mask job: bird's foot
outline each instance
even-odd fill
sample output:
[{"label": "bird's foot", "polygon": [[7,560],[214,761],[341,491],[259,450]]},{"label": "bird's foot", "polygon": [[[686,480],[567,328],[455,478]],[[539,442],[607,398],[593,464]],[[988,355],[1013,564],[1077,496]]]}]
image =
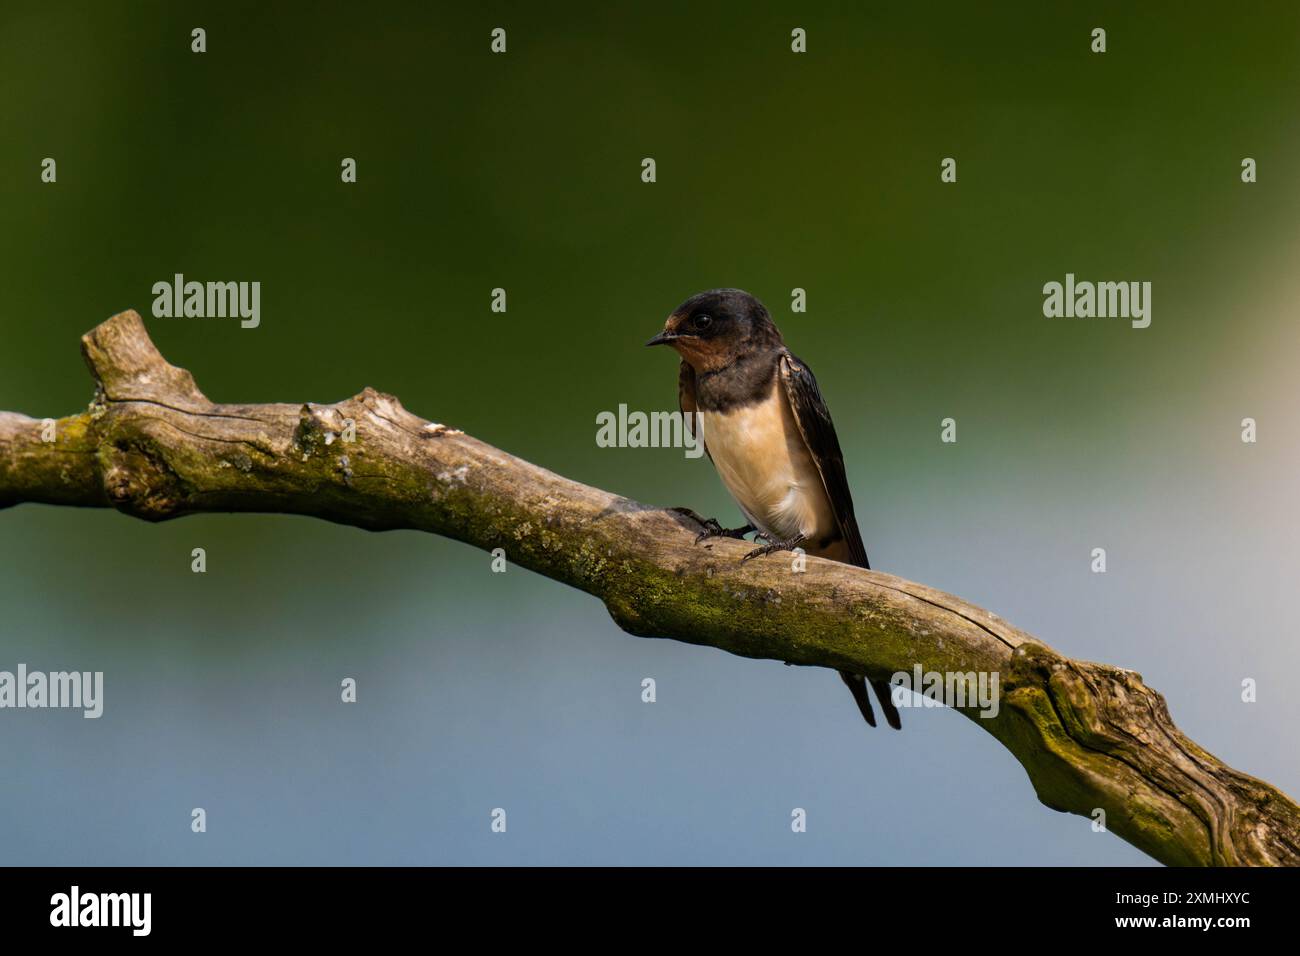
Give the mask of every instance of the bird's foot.
[{"label": "bird's foot", "polygon": [[742,564],[754,558],[784,551],[791,551],[807,540],[807,536],[802,534],[786,540],[774,540],[760,534],[768,543],[751,551],[742,558]]},{"label": "bird's foot", "polygon": [[705,529],[696,536],[695,544],[708,539],[720,537],[743,539],[745,534],[755,530],[752,525],[746,525],[740,528],[732,529],[725,529],[715,518],[703,518],[691,509],[679,507],[668,509],[690,518]]}]

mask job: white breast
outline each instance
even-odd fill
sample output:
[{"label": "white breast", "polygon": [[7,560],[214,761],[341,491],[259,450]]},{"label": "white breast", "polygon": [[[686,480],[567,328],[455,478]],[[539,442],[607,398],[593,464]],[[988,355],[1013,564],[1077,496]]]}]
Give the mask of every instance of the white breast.
[{"label": "white breast", "polygon": [[803,440],[778,379],[767,401],[722,413],[702,412],[703,433],[708,451],[725,486],[752,524],[764,533],[783,541],[801,534],[815,540],[831,532],[834,526],[833,514],[819,474]]}]

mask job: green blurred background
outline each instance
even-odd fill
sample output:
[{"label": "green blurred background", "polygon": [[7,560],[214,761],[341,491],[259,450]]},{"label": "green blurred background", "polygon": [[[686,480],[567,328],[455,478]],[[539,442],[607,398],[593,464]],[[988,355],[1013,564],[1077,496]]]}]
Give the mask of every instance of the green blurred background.
[{"label": "green blurred background", "polygon": [[[835,415],[874,566],[961,594],[1071,654],[1139,669],[1190,736],[1235,766],[1297,794],[1294,619],[1300,412],[1295,408],[1300,12],[1293,4],[621,4],[7,3],[0,15],[0,254],[5,282],[0,343],[0,407],[40,417],[72,413],[91,397],[76,340],[112,312],[139,309],[157,345],[216,401],[336,401],[369,385],[399,395],[406,406],[564,474],[642,500],[739,518],[708,464],[672,450],[596,448],[597,411],[675,407],[675,362],[641,346],[678,302],[704,287],[742,286],[765,300],[793,349],[814,367]],[[622,635],[595,601],[518,570],[492,575],[484,553],[407,531],[381,535],[285,516],[198,516],[155,527],[110,513],[26,506],[0,513],[0,668],[105,670],[105,714],[0,712],[0,863],[1147,863],[1132,847],[1037,804],[1023,771],[993,742],[947,711],[909,711],[903,734],[867,733],[834,675]],[[180,272],[193,279],[261,281],[261,328],[243,331],[235,319],[151,319],[152,284]],[[1070,272],[1082,279],[1152,281],[1153,324],[1043,318],[1041,286]],[[358,678],[357,705],[338,703],[341,677]],[[790,834],[793,806],[809,810],[809,833]],[[508,809],[509,833],[489,832],[491,808]],[[1239,441],[1244,416],[1259,420],[1259,444]],[[957,419],[958,444],[939,443],[939,421]],[[191,548],[207,548],[208,574],[190,573]],[[1108,549],[1109,573],[1090,573],[1092,548]],[[208,810],[209,833],[189,833],[194,806]],[[341,158],[357,158],[358,183],[340,183]],[[957,158],[958,183],[940,183],[939,161]],[[489,53],[489,32],[508,30],[508,53]],[[488,311],[493,287],[508,290],[508,313]],[[657,678],[659,703],[640,703],[644,676]],[[808,54],[790,53],[791,28],[807,30]],[[42,158],[58,160],[58,183],[39,182]],[[1239,181],[1245,156],[1259,161],[1259,183]],[[1242,679],[1260,681],[1259,702],[1240,702]],[[191,28],[207,29],[207,53],[190,53]],[[807,289],[808,312],[791,314],[791,288]],[[656,158],[658,182],[641,183],[641,158]],[[1108,52],[1089,52],[1095,26],[1108,30]]]}]

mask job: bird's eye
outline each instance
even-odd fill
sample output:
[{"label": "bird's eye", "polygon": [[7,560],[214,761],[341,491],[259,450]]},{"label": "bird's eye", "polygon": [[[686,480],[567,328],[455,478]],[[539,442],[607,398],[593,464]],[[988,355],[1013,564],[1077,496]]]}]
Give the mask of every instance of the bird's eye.
[{"label": "bird's eye", "polygon": [[706,314],[702,314],[694,317],[693,322],[694,327],[699,330],[707,329],[712,324],[712,317]]}]

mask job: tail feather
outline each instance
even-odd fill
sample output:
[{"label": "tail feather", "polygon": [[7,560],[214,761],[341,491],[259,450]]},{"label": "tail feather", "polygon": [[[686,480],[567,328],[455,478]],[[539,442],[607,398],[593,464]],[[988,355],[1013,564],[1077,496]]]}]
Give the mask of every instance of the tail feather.
[{"label": "tail feather", "polygon": [[[864,676],[840,670],[840,676],[850,691],[867,724],[876,727],[875,716],[866,687],[867,682]],[[852,518],[850,505],[849,522],[841,525],[849,552],[848,563],[866,569],[871,569],[856,523]],[[871,685],[875,692],[888,725],[894,729],[901,730],[901,716],[891,697],[892,689],[890,684],[883,680],[871,680]],[[835,556],[832,560],[844,560]]]},{"label": "tail feather", "polygon": [[892,688],[888,681],[880,680],[874,680],[870,682],[878,698],[882,711],[889,726],[896,730],[901,730],[901,716],[892,699]]},{"label": "tail feather", "polygon": [[[862,676],[841,670],[840,676],[852,695],[854,700],[867,724],[873,727],[877,726],[874,711],[867,689],[867,680]],[[891,688],[887,681],[873,680],[871,685],[875,692],[888,725],[895,729],[901,729],[901,720],[900,715],[890,696]]]},{"label": "tail feather", "polygon": [[852,695],[865,721],[872,727],[877,726],[870,698],[867,692],[865,681],[863,677],[841,670],[840,676]]}]

